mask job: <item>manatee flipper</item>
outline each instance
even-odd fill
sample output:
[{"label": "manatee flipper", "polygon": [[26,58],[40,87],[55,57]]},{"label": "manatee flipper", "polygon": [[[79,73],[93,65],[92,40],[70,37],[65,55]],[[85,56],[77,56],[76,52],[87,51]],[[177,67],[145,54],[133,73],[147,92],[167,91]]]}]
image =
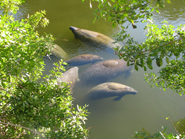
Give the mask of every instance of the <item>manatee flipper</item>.
[{"label": "manatee flipper", "polygon": [[118,101],[121,100],[124,95],[123,96],[119,96],[113,99],[114,101]]}]

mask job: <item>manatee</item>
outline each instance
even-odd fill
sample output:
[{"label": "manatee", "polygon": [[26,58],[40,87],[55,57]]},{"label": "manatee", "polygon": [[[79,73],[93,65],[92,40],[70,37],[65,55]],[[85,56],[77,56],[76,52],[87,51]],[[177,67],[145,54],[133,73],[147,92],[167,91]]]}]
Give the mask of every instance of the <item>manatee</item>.
[{"label": "manatee", "polygon": [[118,96],[113,100],[119,100],[124,96],[128,94],[135,94],[133,95],[137,94],[137,91],[131,87],[129,87],[129,86],[118,83],[112,82],[105,82],[107,83],[103,83],[96,86],[89,90],[87,95],[88,99],[93,100],[104,98],[111,97],[113,97]]},{"label": "manatee", "polygon": [[72,31],[75,37],[76,38],[77,38],[83,42],[87,43],[88,44],[92,44],[96,46],[100,46],[99,45],[109,48],[112,48],[121,47],[120,44],[114,42],[116,41],[107,36],[103,34],[96,32],[84,29],[82,29],[75,27],[71,26],[69,29]]},{"label": "manatee", "polygon": [[78,76],[78,72],[79,68],[78,67],[74,67],[72,68],[71,68],[62,74],[62,76],[57,78],[57,82],[59,86],[61,82],[65,82],[69,84],[71,90],[73,88],[75,84],[78,80],[79,79]]},{"label": "manatee", "polygon": [[88,84],[89,83],[93,84],[97,84],[105,82],[118,76],[122,74],[130,71],[132,67],[133,66],[127,66],[127,62],[122,59],[111,59],[113,60],[108,60],[99,62],[91,66],[85,71],[84,71],[80,77],[80,80],[84,83]]},{"label": "manatee", "polygon": [[70,66],[78,66],[87,64],[92,63],[94,63],[103,59],[102,57],[96,55],[88,54],[83,54],[81,55],[76,56],[72,58],[71,58],[65,62]]},{"label": "manatee", "polygon": [[55,44],[54,47],[53,46],[51,51],[54,56],[61,59],[62,58],[63,59],[67,59],[68,57],[67,53],[59,46]]}]

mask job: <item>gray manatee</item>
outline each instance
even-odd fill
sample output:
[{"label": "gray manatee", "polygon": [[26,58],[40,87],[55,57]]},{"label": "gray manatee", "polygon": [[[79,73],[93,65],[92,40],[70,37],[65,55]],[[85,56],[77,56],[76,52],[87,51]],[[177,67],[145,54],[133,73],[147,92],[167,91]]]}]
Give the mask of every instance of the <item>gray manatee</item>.
[{"label": "gray manatee", "polygon": [[135,94],[133,95],[137,94],[137,91],[131,87],[118,83],[112,82],[105,82],[107,83],[103,83],[96,86],[89,90],[87,95],[88,99],[92,100],[104,98],[111,97],[113,97],[118,96],[113,100],[119,100],[124,96],[128,94]]},{"label": "gray manatee", "polygon": [[65,82],[69,84],[71,90],[74,86],[75,84],[79,79],[78,76],[78,72],[79,68],[78,67],[74,67],[72,68],[71,68],[62,74],[62,76],[57,78],[57,82],[59,86],[61,83],[61,82]]},{"label": "gray manatee", "polygon": [[72,31],[75,37],[76,38],[77,38],[83,42],[88,43],[89,45],[89,43],[97,46],[100,45],[106,47],[112,48],[121,47],[120,44],[114,42],[116,41],[107,36],[103,34],[96,32],[84,29],[82,29],[75,27],[71,26],[69,29]]},{"label": "gray manatee", "polygon": [[92,63],[94,63],[103,59],[102,57],[96,55],[88,54],[83,54],[81,55],[76,56],[72,58],[71,58],[65,62],[70,66],[78,66],[87,64]]},{"label": "gray manatee", "polygon": [[127,66],[127,62],[122,59],[111,59],[113,60],[108,60],[99,62],[95,64],[90,67],[85,71],[84,71],[80,77],[80,81],[87,84],[88,83],[93,84],[97,84],[102,83],[119,76],[120,75],[127,72],[131,72],[130,71],[132,67],[133,66]]}]

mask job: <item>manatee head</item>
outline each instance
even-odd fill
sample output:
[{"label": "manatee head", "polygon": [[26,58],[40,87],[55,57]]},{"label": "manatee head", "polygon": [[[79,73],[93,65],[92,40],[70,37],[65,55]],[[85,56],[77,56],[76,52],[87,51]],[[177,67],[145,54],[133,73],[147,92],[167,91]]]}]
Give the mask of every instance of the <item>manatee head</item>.
[{"label": "manatee head", "polygon": [[118,93],[118,95],[121,94],[119,95],[132,94],[137,94],[137,91],[131,87],[126,85],[121,84],[112,82],[110,82],[107,87],[109,87],[107,88],[111,91],[114,91]]},{"label": "manatee head", "polygon": [[76,38],[77,38],[84,42],[94,42],[95,41],[94,38],[95,38],[99,35],[95,32],[84,29],[82,29],[75,27],[71,26],[69,29],[72,31],[75,37]]},{"label": "manatee head", "polygon": [[69,28],[73,33],[76,39],[77,37],[78,39],[78,34],[77,33],[79,29],[79,28],[71,26],[70,28],[69,26]]},{"label": "manatee head", "polygon": [[108,88],[112,91],[114,91],[114,89],[117,95],[117,97],[112,100],[117,101],[118,101],[124,96],[128,94],[133,94],[133,95],[137,94],[137,91],[134,89],[132,87],[117,83],[110,83],[108,86]]},{"label": "manatee head", "polygon": [[82,41],[86,43],[88,43],[88,45],[99,45],[111,47],[113,46],[113,42],[115,42],[114,40],[107,36],[98,32],[88,30],[75,27],[71,26],[69,29],[72,31],[75,36],[75,38],[77,38]]},{"label": "manatee head", "polygon": [[75,27],[72,26],[68,28],[72,31],[77,31],[78,29],[79,28]]}]

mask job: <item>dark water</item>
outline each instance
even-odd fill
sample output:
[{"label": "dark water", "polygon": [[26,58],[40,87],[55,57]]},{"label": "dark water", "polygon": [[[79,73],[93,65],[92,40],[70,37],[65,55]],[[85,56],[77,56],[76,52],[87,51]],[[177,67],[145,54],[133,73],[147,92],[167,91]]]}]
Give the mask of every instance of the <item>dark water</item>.
[{"label": "dark water", "polygon": [[[169,115],[174,122],[185,117],[185,97],[181,97],[170,90],[164,91],[158,88],[151,88],[149,84],[144,79],[144,73],[142,69],[137,72],[133,70],[128,78],[123,75],[111,80],[112,81],[124,84],[132,87],[139,92],[137,95],[126,95],[119,101],[113,101],[114,98],[109,98],[92,101],[86,101],[85,98],[87,91],[93,86],[77,86],[73,94],[75,100],[74,104],[84,105],[85,103],[89,104],[89,112],[91,113],[88,118],[87,125],[90,129],[90,139],[124,139],[129,138],[136,131],[144,128],[153,133],[161,129],[161,126],[168,126],[168,132],[175,132],[171,122],[166,120]],[[49,0],[27,0],[25,4],[21,8],[20,12],[18,13],[17,18],[21,18],[26,17],[27,13],[32,14],[36,11],[45,10],[47,11],[47,17],[50,22],[49,26],[44,29],[39,29],[40,33],[46,32],[53,35],[56,39],[55,43],[65,50],[69,58],[83,53],[96,54],[104,58],[104,60],[117,58],[117,56],[109,53],[93,46],[89,46],[75,39],[72,33],[69,29],[70,26],[74,26],[100,32],[112,38],[119,30],[119,26],[113,29],[110,22],[102,20],[98,20],[93,24],[94,17],[92,13],[94,9],[90,9],[88,0],[84,3],[79,0],[57,0],[53,1]],[[184,6],[185,0],[173,0],[171,5],[167,5],[164,9],[160,11],[160,15],[156,13],[154,17],[155,22],[160,25],[160,21],[166,20],[172,23],[176,26],[181,23],[185,23],[185,14],[180,14],[180,12],[185,10]],[[137,29],[128,28],[128,32],[138,41],[144,41],[146,33],[143,29],[144,25],[140,23],[137,23]],[[91,66],[90,64],[79,67],[79,74],[82,74],[84,70]],[[46,70],[51,69],[52,62],[46,61]],[[156,67],[154,70],[158,70]]]}]

